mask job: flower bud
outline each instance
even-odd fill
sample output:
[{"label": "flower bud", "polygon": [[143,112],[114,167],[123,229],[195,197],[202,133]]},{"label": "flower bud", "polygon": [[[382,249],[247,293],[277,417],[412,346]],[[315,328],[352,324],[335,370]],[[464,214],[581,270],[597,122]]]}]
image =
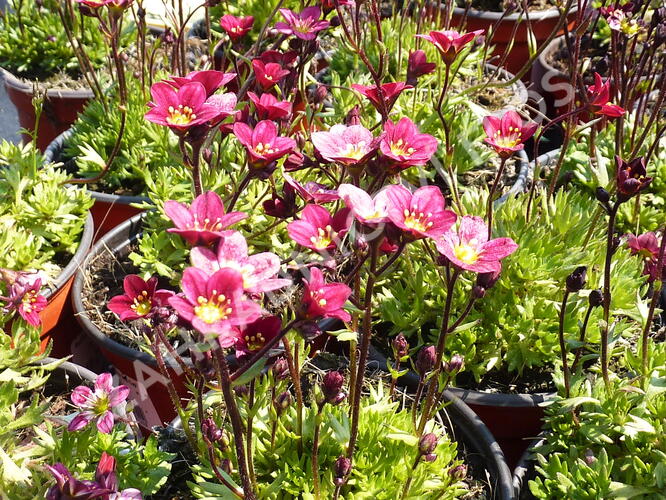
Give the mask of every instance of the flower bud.
[{"label": "flower bud", "polygon": [[597,460],[595,456],[593,451],[591,449],[587,449],[584,456],[584,460],[587,465],[591,465]]},{"label": "flower bud", "polygon": [[499,279],[501,275],[501,271],[495,271],[497,272],[478,273],[476,281],[476,285],[483,288],[486,291],[492,288],[496,284]]},{"label": "flower bud", "polygon": [[314,104],[320,104],[324,102],[328,95],[328,90],[325,85],[319,84],[312,93],[312,100]]},{"label": "flower bud", "polygon": [[430,453],[423,456],[423,461],[430,463],[436,461],[437,457],[437,455],[433,453]]},{"label": "flower bud", "polygon": [[427,433],[422,435],[419,441],[419,451],[422,455],[426,455],[434,453],[438,443],[438,438],[435,434],[431,433]]},{"label": "flower bud", "polygon": [[472,294],[476,299],[480,299],[484,297],[486,293],[486,289],[485,288],[478,285],[475,285],[472,289]]},{"label": "flower bud", "polygon": [[288,363],[286,359],[280,356],[274,363],[271,369],[273,375],[275,379],[280,381],[289,378],[289,368]]},{"label": "flower bud", "polygon": [[335,27],[340,26],[341,23],[340,20],[339,16],[334,16],[330,19],[330,23],[331,27]]},{"label": "flower bud", "polygon": [[356,105],[346,114],[345,122],[347,126],[359,125],[361,124],[360,115],[360,109],[358,105]]},{"label": "flower bud", "polygon": [[596,289],[591,291],[588,300],[589,298],[589,305],[592,307],[598,307],[602,305],[603,303],[603,294],[601,290]]},{"label": "flower bud", "polygon": [[402,333],[399,333],[393,340],[391,345],[392,345],[393,354],[395,359],[399,360],[409,355],[409,345],[406,339]]},{"label": "flower bud", "polygon": [[352,465],[350,460],[343,456],[339,456],[334,465],[334,481],[337,487],[343,485],[351,471]]},{"label": "flower bud", "polygon": [[597,187],[595,193],[597,200],[601,203],[605,205],[609,203],[610,199],[610,195],[607,190],[601,187]]},{"label": "flower bud", "polygon": [[305,158],[301,152],[297,151],[288,155],[288,156],[284,163],[284,167],[287,172],[291,172],[299,170],[303,167],[304,162]]},{"label": "flower bud", "polygon": [[293,400],[291,393],[288,391],[284,391],[277,396],[274,401],[274,406],[278,416],[282,414],[284,410],[292,404]]},{"label": "flower bud", "polygon": [[213,156],[212,150],[209,148],[205,148],[202,152],[202,158],[206,164],[210,165],[212,160]]},{"label": "flower bud", "polygon": [[230,459],[226,458],[222,459],[220,463],[220,467],[223,471],[229,475],[233,474],[234,470],[233,469],[233,464]]},{"label": "flower bud", "polygon": [[426,374],[432,370],[435,364],[436,358],[436,350],[434,346],[429,346],[421,349],[418,354],[415,366],[417,371],[421,377],[425,377]]},{"label": "flower bud", "polygon": [[201,427],[202,433],[205,439],[211,443],[215,443],[220,440],[223,436],[223,432],[215,423],[212,418],[207,418],[202,421]]},{"label": "flower bud", "polygon": [[321,386],[321,389],[324,396],[324,402],[334,405],[338,405],[346,398],[346,394],[342,391],[344,383],[344,377],[339,371],[333,371],[326,374],[323,378]]},{"label": "flower bud", "polygon": [[249,392],[249,387],[246,385],[240,385],[233,388],[237,396],[243,398],[248,396],[250,391]]},{"label": "flower bud", "polygon": [[458,354],[454,354],[448,362],[445,362],[443,368],[445,372],[451,375],[455,375],[456,374],[463,370],[464,366],[464,357]]},{"label": "flower bud", "polygon": [[436,256],[436,263],[437,265],[442,267],[447,266],[450,262],[448,258],[445,255],[441,254]]},{"label": "flower bud", "polygon": [[454,467],[451,467],[448,471],[449,476],[453,478],[454,480],[458,481],[462,481],[467,475],[467,467],[465,464],[461,464]]},{"label": "flower bud", "polygon": [[566,288],[568,292],[572,293],[580,291],[585,285],[586,281],[586,274],[587,266],[578,266],[566,279]]}]

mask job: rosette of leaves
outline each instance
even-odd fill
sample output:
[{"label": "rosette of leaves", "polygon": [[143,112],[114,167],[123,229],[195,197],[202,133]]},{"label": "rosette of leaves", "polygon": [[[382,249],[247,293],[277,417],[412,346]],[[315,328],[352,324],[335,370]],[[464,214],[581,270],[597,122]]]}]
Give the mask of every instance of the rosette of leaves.
[{"label": "rosette of leaves", "polygon": [[[537,477],[529,482],[529,490],[537,499],[552,499],[569,498],[579,500],[593,500],[611,498],[663,499],[666,488],[666,444],[664,440],[666,407],[666,347],[662,344],[656,344],[651,354],[651,378],[643,388],[633,384],[629,378],[616,377],[608,390],[601,379],[583,378],[574,383],[570,399],[560,399],[546,409],[544,444],[535,449]],[[630,375],[640,370],[641,361],[629,352],[625,368]]]},{"label": "rosette of leaves", "polygon": [[21,146],[3,142],[0,147],[0,267],[19,271],[40,272],[50,279],[55,278],[71,258],[78,248],[86,221],[87,213],[93,202],[86,190],[65,184],[69,176],[53,164],[42,165],[41,155],[30,145]]},{"label": "rosette of leaves", "polygon": [[[63,21],[58,12],[59,7],[66,12],[67,6],[55,0],[34,1],[14,0],[0,17],[0,66],[19,77],[31,80],[44,81],[59,74],[74,79],[81,77],[80,65],[63,26]],[[105,40],[97,25],[97,21],[89,17],[64,15],[70,30],[82,44],[94,68],[100,68],[104,63],[107,50]]]},{"label": "rosette of leaves", "polygon": [[[600,288],[605,250],[603,227],[599,224],[588,234],[596,209],[596,201],[580,191],[560,191],[549,201],[544,194],[537,194],[533,203],[533,215],[528,222],[525,212],[528,194],[509,199],[496,211],[494,237],[511,237],[518,245],[518,250],[503,261],[501,279],[475,305],[467,319],[447,341],[451,353],[465,355],[465,368],[478,380],[494,368],[519,375],[529,368],[549,368],[558,357],[558,316],[566,277],[579,265],[588,265],[587,290]],[[412,252],[395,277],[382,284],[378,306],[378,315],[389,328],[389,336],[402,332],[416,339],[409,344],[432,343],[439,333],[442,308],[446,294],[438,273],[444,271],[431,265],[426,252]],[[636,324],[630,319],[639,317],[636,303],[643,281],[640,265],[622,245],[617,251],[612,272],[613,313],[618,320],[614,332],[616,339],[636,332]],[[564,330],[571,347],[578,347],[579,324],[587,308],[587,291],[569,299]],[[461,198],[467,214],[484,213],[487,192],[470,188]],[[599,330],[596,326],[601,317],[601,311],[598,307],[592,314],[587,338],[593,344],[599,341]],[[468,279],[465,292],[455,296],[453,319],[463,310],[472,284]]]}]

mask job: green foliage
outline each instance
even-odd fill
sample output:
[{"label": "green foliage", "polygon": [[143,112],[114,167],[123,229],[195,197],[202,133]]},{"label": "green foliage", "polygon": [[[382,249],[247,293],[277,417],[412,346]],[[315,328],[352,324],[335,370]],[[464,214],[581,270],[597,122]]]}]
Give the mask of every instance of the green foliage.
[{"label": "green foliage", "polygon": [[[545,444],[536,450],[538,476],[528,485],[535,498],[546,499],[598,500],[612,498],[640,498],[646,500],[661,500],[666,487],[666,443],[663,438],[666,412],[666,397],[664,391],[666,384],[666,350],[662,343],[655,347],[651,357],[654,368],[650,381],[643,390],[622,379],[614,379],[608,391],[600,377],[595,380],[581,379],[573,385],[571,398],[557,401],[547,408],[546,425],[547,434]],[[641,362],[630,353],[627,358],[627,368],[634,371]],[[575,408],[576,420],[571,409]]]},{"label": "green foliage", "polygon": [[0,222],[0,267],[21,271],[42,271],[50,278],[54,278],[78,248],[86,220],[87,211],[92,205],[92,200],[85,189],[63,185],[68,178],[67,174],[51,165],[46,165],[38,169],[37,165],[41,165],[41,158],[31,145],[19,146],[4,142],[0,146]]},{"label": "green foliage", "polygon": [[[40,5],[31,0],[14,0],[0,18],[0,66],[22,78],[44,80],[54,76],[61,72],[73,78],[81,77],[78,61],[66,35],[57,7],[59,0],[46,0]],[[106,42],[97,25],[97,20],[89,17],[67,19],[71,29],[83,42],[83,46],[95,69],[101,67],[105,60]]]}]

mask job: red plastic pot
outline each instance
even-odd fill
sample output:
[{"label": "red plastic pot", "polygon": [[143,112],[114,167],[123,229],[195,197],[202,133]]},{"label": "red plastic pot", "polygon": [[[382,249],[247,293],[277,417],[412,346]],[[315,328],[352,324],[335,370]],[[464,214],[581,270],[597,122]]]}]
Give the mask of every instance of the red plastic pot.
[{"label": "red plastic pot", "polygon": [[538,57],[533,66],[531,72],[531,80],[533,90],[542,96],[546,103],[548,116],[555,117],[559,116],[566,112],[567,107],[571,100],[575,98],[575,93],[570,82],[571,79],[563,72],[555,68],[548,63],[549,58],[565,44],[564,37],[558,37],[551,42]]},{"label": "red plastic pot", "polygon": [[[141,212],[141,210],[132,205],[149,201],[148,198],[139,196],[123,196],[94,191],[89,191],[94,200],[94,204],[90,211],[92,215],[95,229],[94,242],[98,241],[102,237],[115,227]],[[70,128],[53,139],[44,152],[43,158],[45,163],[56,162],[60,162],[62,153],[69,138],[73,133]]]},{"label": "red plastic pot", "polygon": [[83,261],[92,243],[93,231],[92,217],[88,213],[86,222],[77,251],[68,264],[56,279],[54,285],[43,293],[48,301],[46,308],[39,315],[42,323],[41,344],[40,352],[44,352],[49,342],[52,342],[52,348],[51,355],[58,358],[65,357],[71,353],[71,345],[77,334],[76,324],[73,318],[73,311],[70,296],[70,290],[72,286],[75,273]]},{"label": "red plastic pot", "polygon": [[[44,151],[51,141],[71,126],[87,103],[94,95],[90,89],[71,90],[61,89],[48,89],[46,95],[37,129],[37,147],[40,151]],[[33,87],[29,84],[22,82],[7,70],[0,68],[7,94],[17,111],[20,126],[27,130],[34,131],[36,124],[36,116],[32,101],[34,96]],[[29,135],[23,134],[23,140],[27,142],[31,140]]]},{"label": "red plastic pot", "polygon": [[[503,66],[512,73],[517,73],[529,59],[528,30],[525,16],[518,12],[502,17],[502,12],[481,11],[473,9],[467,10],[463,8],[455,7],[452,14],[451,23],[451,28],[468,31],[483,30],[487,34],[494,26],[502,18],[494,33],[491,42],[494,47],[493,55],[501,58],[506,53],[510,43],[514,43],[509,51]],[[548,38],[558,25],[560,18],[560,12],[555,8],[542,11],[529,12],[529,18],[531,27],[537,47],[541,46]],[[572,8],[567,15],[567,22],[570,30],[575,26],[576,9]],[[430,3],[427,8],[427,14],[432,18],[438,15],[436,3]],[[439,7],[442,18],[446,7],[440,3]],[[557,31],[557,35],[564,34],[564,29]],[[516,31],[512,38],[514,27]]]}]

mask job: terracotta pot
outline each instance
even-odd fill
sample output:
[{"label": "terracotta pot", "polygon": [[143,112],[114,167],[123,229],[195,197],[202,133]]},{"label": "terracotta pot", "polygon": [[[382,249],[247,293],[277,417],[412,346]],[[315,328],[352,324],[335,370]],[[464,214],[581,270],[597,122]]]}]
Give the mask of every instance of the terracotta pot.
[{"label": "terracotta pot", "polygon": [[45,290],[44,294],[48,302],[46,307],[39,315],[42,323],[41,342],[41,352],[45,352],[48,342],[53,341],[51,355],[58,358],[68,356],[71,352],[71,345],[77,334],[70,297],[70,292],[76,271],[82,263],[92,243],[93,231],[92,216],[88,213],[86,222],[78,249],[68,264],[57,277],[52,287]]},{"label": "terracotta pot", "polygon": [[[493,54],[499,58],[503,57],[509,45],[513,40],[513,44],[503,65],[508,70],[513,73],[517,73],[529,59],[528,32],[525,16],[520,13],[515,13],[502,17],[502,12],[479,11],[474,9],[465,10],[464,8],[455,7],[452,14],[451,29],[461,29],[464,22],[464,31],[484,30],[486,34],[493,28],[500,18],[502,19],[495,31],[491,44],[495,46]],[[560,12],[555,8],[542,11],[530,12],[529,18],[534,37],[538,48],[546,40],[557,26],[560,18]],[[567,16],[567,22],[570,30],[575,26],[576,9],[572,8]],[[432,17],[437,16],[437,5],[432,1],[427,7],[427,14]],[[445,6],[440,3],[439,8],[444,15]],[[512,39],[512,32],[517,24],[516,33]],[[564,33],[563,29],[556,34],[560,35]]]},{"label": "terracotta pot", "polygon": [[[52,140],[71,126],[87,103],[94,95],[90,89],[69,90],[63,89],[48,89],[37,129],[37,148],[43,152]],[[36,123],[36,116],[32,101],[34,95],[32,86],[21,81],[8,71],[0,68],[7,94],[16,108],[20,126],[31,131],[35,129]],[[30,135],[24,134],[22,136],[24,141],[30,141]]]},{"label": "terracotta pot", "polygon": [[542,96],[546,102],[547,112],[548,116],[553,117],[559,116],[566,112],[567,106],[576,95],[570,83],[571,79],[563,72],[555,68],[548,63],[553,54],[562,48],[565,43],[564,36],[555,39],[549,44],[539,56],[532,67],[530,80],[531,80],[533,90]]},{"label": "terracotta pot", "polygon": [[[149,201],[148,198],[140,196],[122,196],[93,191],[89,191],[95,202],[91,210],[95,228],[95,242],[118,225],[141,212],[141,210],[131,205]],[[48,146],[44,152],[44,163],[61,161],[61,156],[68,139],[73,133],[71,129],[68,129],[55,138]]]}]

